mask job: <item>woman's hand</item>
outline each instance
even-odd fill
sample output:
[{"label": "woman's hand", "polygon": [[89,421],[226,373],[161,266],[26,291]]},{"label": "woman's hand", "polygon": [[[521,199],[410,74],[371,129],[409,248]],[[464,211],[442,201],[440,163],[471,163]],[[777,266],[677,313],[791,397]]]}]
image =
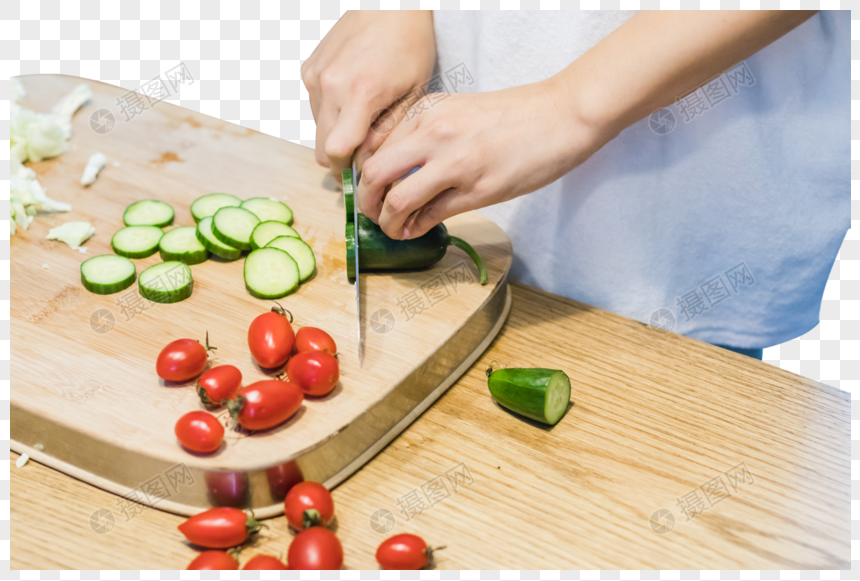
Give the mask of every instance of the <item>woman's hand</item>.
[{"label": "woman's hand", "polygon": [[[330,167],[336,180],[340,181],[342,169],[350,166],[353,153],[357,148],[359,162],[371,155],[390,134],[384,131],[369,131],[375,116],[389,107],[400,97],[427,82],[431,76],[435,59],[435,39],[431,11],[350,11],[341,18],[301,68],[302,79],[309,93],[312,111],[316,122],[316,160],[323,166]],[[398,123],[403,114],[394,107],[389,123]]]},{"label": "woman's hand", "polygon": [[[409,118],[398,125],[374,155],[365,162],[357,194],[359,208],[393,239],[408,239],[418,237],[447,218],[466,211],[506,201],[536,190],[556,180],[583,162],[614,135],[604,135],[575,116],[576,107],[565,98],[553,78],[542,82],[488,93],[456,94],[443,97],[434,94],[415,105]],[[390,185],[417,167],[421,169],[388,190]]]}]

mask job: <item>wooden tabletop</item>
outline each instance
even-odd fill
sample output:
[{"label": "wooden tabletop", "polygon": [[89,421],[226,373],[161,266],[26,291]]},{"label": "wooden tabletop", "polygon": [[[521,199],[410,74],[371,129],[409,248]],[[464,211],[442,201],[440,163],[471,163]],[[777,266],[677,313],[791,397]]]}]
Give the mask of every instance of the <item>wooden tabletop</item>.
[{"label": "wooden tabletop", "polygon": [[[376,569],[375,549],[385,537],[402,532],[418,533],[431,544],[448,546],[438,553],[436,567],[448,569],[850,569],[850,395],[757,361],[534,289],[514,285],[511,317],[485,354],[449,391],[378,455],[334,491],[338,535],[344,545],[346,569]],[[11,565],[13,569],[182,569],[197,553],[175,528],[184,519],[151,508],[135,514],[118,497],[33,462],[11,469]],[[571,378],[573,406],[552,430],[522,421],[495,405],[487,392],[485,370],[491,360],[503,365],[563,368]],[[291,540],[284,517],[275,517],[240,560],[257,553],[285,554]],[[90,517],[99,510],[111,511],[115,526],[101,526]]]}]

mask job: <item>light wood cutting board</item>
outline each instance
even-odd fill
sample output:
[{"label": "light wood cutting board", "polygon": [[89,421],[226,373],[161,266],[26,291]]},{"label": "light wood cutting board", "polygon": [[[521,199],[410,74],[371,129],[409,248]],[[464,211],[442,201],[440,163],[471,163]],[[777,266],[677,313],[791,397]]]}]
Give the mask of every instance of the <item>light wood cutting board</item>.
[{"label": "light wood cutting board", "polygon": [[[510,305],[506,280],[511,261],[511,242],[496,225],[473,213],[446,222],[451,233],[470,241],[488,264],[490,283],[478,285],[475,267],[464,253],[452,247],[438,265],[421,272],[361,275],[364,360],[360,367],[357,354],[355,288],[346,281],[343,196],[327,171],[316,164],[312,150],[162,102],[125,121],[115,101],[128,91],[89,80],[95,98],[75,116],[69,153],[31,166],[50,197],[73,205],[73,212],[38,216],[29,229],[11,240],[12,448],[76,477],[145,504],[190,515],[212,505],[251,507],[262,517],[279,513],[288,484],[300,477],[336,485],[377,452],[440,395],[479,356],[502,326]],[[111,252],[110,238],[122,225],[123,209],[136,200],[154,198],[169,202],[176,211],[175,225],[194,225],[188,207],[196,197],[211,192],[230,192],[242,198],[261,196],[278,198],[294,209],[296,230],[314,248],[317,272],[294,293],[278,302],[294,314],[296,326],[320,326],[337,340],[342,380],[329,397],[306,401],[293,418],[277,428],[249,436],[228,432],[225,445],[214,455],[192,455],[179,446],[173,434],[175,421],[189,411],[203,409],[192,385],[168,386],[155,375],[155,359],[165,344],[179,338],[203,339],[206,332],[217,349],[215,364],[236,364],[247,384],[267,377],[249,354],[245,334],[252,319],[270,308],[273,302],[255,299],[244,290],[242,259],[232,262],[211,260],[193,267],[193,297],[178,304],[141,307],[137,287],[103,297],[85,291],[80,284],[79,265],[88,257]],[[82,80],[71,76],[24,76],[28,96],[25,107],[44,112]],[[85,255],[44,237],[50,228],[71,220],[88,220],[97,230]],[[97,150],[106,154],[109,163],[93,186],[84,189],[79,182],[88,157]],[[90,127],[90,115],[102,108],[112,111],[117,123],[108,133],[98,133]],[[157,255],[135,262],[138,273],[161,260]]]}]

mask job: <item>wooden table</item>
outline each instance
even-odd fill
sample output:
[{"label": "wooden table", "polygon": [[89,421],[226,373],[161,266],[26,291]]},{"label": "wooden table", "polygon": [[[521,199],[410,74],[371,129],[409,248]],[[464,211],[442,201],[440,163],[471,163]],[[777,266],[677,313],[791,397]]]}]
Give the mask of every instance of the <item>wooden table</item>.
[{"label": "wooden table", "polygon": [[[376,569],[375,548],[388,535],[411,531],[446,549],[438,553],[437,568],[461,569],[850,569],[850,395],[763,363],[531,288],[514,286],[511,317],[485,354],[447,393],[369,463],[333,491],[338,514],[337,533],[345,548],[345,567],[352,569]],[[183,519],[151,508],[126,521],[115,496],[30,461],[24,468],[11,467],[11,565],[13,569],[183,569],[196,554],[175,528]],[[492,360],[504,365],[560,367],[571,376],[574,403],[561,423],[551,430],[521,421],[493,404],[486,389],[485,369]],[[285,554],[291,539],[283,517],[274,518],[241,559],[256,553]],[[108,532],[95,532],[90,517],[98,509],[110,510],[117,524]],[[397,523],[385,534],[378,511],[390,511]],[[674,525],[658,512],[661,508],[672,512]]]}]

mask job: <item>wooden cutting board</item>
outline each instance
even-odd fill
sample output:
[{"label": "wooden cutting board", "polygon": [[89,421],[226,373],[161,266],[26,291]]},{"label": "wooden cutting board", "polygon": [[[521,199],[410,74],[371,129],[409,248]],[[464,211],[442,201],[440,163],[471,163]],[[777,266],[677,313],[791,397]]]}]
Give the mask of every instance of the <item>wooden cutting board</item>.
[{"label": "wooden cutting board", "polygon": [[[252,508],[262,517],[281,513],[283,494],[298,477],[336,485],[369,459],[449,387],[485,349],[505,320],[510,304],[506,280],[511,261],[511,242],[496,225],[473,213],[446,222],[451,233],[470,241],[488,264],[490,283],[481,287],[469,257],[453,247],[435,267],[421,272],[361,275],[361,305],[365,352],[362,366],[357,357],[355,288],[346,280],[343,196],[327,171],[316,164],[312,150],[162,102],[125,121],[116,101],[128,91],[89,80],[94,99],[75,115],[69,153],[31,166],[52,199],[73,204],[71,213],[39,215],[27,231],[20,231],[11,239],[12,449],[81,479],[136,501],[181,514],[192,514],[215,504]],[[206,331],[218,351],[214,364],[236,364],[247,384],[267,377],[249,354],[245,336],[250,322],[273,305],[246,293],[242,275],[243,261],[209,261],[192,267],[195,288],[190,298],[174,305],[146,304],[134,286],[115,295],[99,296],[82,289],[78,266],[88,257],[111,252],[110,238],[122,225],[122,210],[136,200],[154,198],[169,202],[176,211],[175,225],[194,225],[188,207],[196,197],[211,192],[230,192],[242,198],[261,196],[278,198],[294,209],[296,229],[313,248],[317,262],[316,274],[280,303],[295,315],[295,325],[324,327],[339,344],[341,382],[327,398],[306,401],[295,416],[277,428],[248,436],[228,431],[223,448],[211,455],[194,455],[180,448],[172,432],[179,416],[202,408],[192,385],[168,386],[155,375],[155,357],[168,342],[183,337],[203,340]],[[23,106],[45,112],[80,81],[73,77],[47,75],[22,78],[29,95]],[[75,219],[91,222],[96,232],[85,255],[45,236],[50,228]],[[103,151],[109,163],[93,186],[84,189],[79,181],[90,154]],[[106,133],[94,131],[90,116],[101,108],[111,111],[117,124]],[[138,273],[161,260],[157,256],[135,261]]]}]

